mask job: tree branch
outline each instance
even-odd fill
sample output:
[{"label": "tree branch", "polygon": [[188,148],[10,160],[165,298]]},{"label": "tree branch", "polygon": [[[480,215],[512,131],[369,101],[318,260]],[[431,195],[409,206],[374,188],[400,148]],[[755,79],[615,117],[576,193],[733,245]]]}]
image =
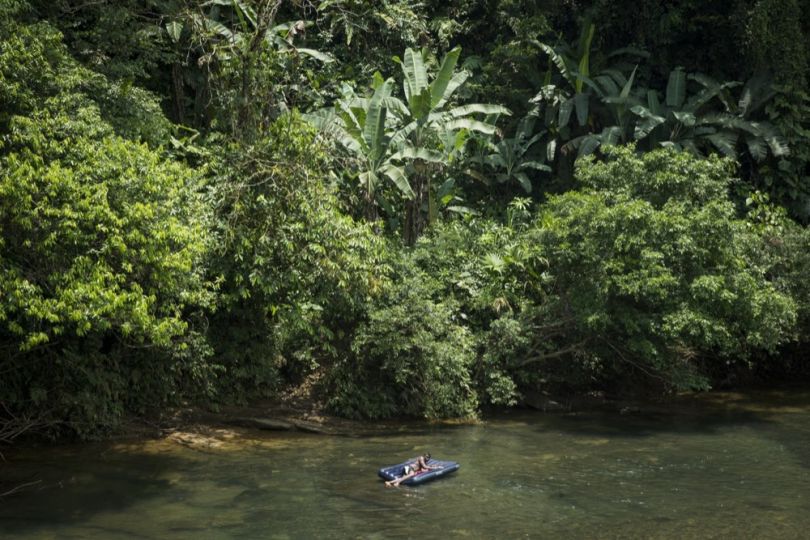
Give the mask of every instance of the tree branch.
[{"label": "tree branch", "polygon": [[575,352],[579,351],[588,343],[588,339],[585,340],[565,348],[545,354],[538,355],[524,360],[517,366],[522,367],[529,364],[563,356]]}]

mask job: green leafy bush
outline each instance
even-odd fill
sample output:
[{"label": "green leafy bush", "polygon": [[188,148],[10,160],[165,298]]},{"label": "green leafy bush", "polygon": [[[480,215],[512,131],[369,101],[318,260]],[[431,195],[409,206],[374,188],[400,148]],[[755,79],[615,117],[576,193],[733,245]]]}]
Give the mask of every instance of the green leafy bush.
[{"label": "green leafy bush", "polygon": [[200,196],[200,176],[193,170],[136,141],[147,141],[155,147],[168,139],[169,125],[153,96],[143,90],[110,83],[106,78],[79,65],[67,52],[60,33],[47,23],[25,23],[31,11],[23,1],[0,9],[0,51],[0,215],[0,345],[4,352],[0,361],[0,400],[7,415],[33,419],[45,431],[91,436],[115,425],[125,413],[141,413],[190,395],[210,393],[213,373],[201,315],[213,302],[213,289],[204,277],[210,214]]},{"label": "green leafy bush", "polygon": [[0,401],[17,410],[35,411],[83,435],[116,422],[125,409],[155,406],[174,398],[185,369],[200,374],[202,357],[185,357],[189,345],[199,352],[205,349],[189,323],[190,314],[210,304],[213,296],[204,276],[203,261],[207,251],[207,212],[198,194],[199,178],[192,169],[166,160],[145,146],[115,136],[94,105],[75,95],[54,97],[30,116],[13,116],[0,165],[0,339],[6,351],[0,365],[5,377]]},{"label": "green leafy bush", "polygon": [[171,125],[162,113],[158,99],[150,93],[129,83],[112,82],[100,74],[83,67],[71,57],[62,41],[62,35],[48,23],[23,24],[0,14],[0,33],[9,37],[0,42],[0,128],[8,128],[8,123],[14,115],[26,115],[46,106],[49,100],[80,102],[97,105],[103,121],[113,127],[117,134],[126,138],[147,142],[155,147],[168,142]]},{"label": "green leafy bush", "polygon": [[451,299],[439,303],[431,298],[434,290],[429,278],[413,267],[406,258],[394,283],[387,289],[383,299],[371,308],[366,322],[358,327],[352,345],[352,354],[336,365],[331,374],[330,408],[341,415],[358,418],[382,418],[400,415],[428,418],[465,417],[476,414],[477,398],[470,376],[470,369],[474,360],[473,337],[457,318],[457,310]]},{"label": "green leafy bush", "polygon": [[736,215],[727,193],[732,180],[730,162],[712,158],[703,161],[682,153],[658,151],[638,157],[630,147],[611,150],[607,164],[584,160],[577,171],[584,189],[551,198],[528,240],[541,245],[555,279],[552,288],[558,312],[571,319],[570,328],[558,350],[571,347],[569,358],[599,366],[610,380],[638,375],[678,388],[706,388],[709,383],[702,370],[703,364],[746,362],[755,351],[771,351],[791,337],[796,319],[796,306],[790,296],[780,292],[746,256],[746,251],[761,241]]}]

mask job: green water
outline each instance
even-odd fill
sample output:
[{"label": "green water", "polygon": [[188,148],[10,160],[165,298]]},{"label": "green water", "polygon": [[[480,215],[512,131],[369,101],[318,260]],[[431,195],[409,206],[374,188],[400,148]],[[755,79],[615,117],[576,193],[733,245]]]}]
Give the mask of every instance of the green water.
[{"label": "green water", "polygon": [[[689,400],[655,412],[554,414],[514,413],[489,419],[481,425],[445,427],[417,426],[386,435],[353,438],[295,434],[242,432],[238,437],[189,446],[172,441],[78,445],[5,454],[8,461],[0,468],[0,483],[39,479],[33,488],[0,500],[0,538],[134,539],[139,538],[538,538],[810,538],[810,394],[791,393]],[[427,450],[437,457],[457,460],[463,465],[455,475],[416,488],[386,489],[376,476],[377,468]]]}]

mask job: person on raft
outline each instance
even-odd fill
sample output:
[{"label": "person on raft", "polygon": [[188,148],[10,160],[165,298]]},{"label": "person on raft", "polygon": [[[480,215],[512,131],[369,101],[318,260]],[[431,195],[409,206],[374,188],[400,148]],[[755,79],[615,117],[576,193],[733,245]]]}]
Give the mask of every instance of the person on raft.
[{"label": "person on raft", "polygon": [[384,482],[387,487],[397,487],[400,483],[421,473],[430,470],[437,469],[440,467],[434,467],[427,464],[430,459],[430,454],[426,452],[426,454],[419,456],[413,464],[405,464],[403,471],[403,475],[393,480]]}]

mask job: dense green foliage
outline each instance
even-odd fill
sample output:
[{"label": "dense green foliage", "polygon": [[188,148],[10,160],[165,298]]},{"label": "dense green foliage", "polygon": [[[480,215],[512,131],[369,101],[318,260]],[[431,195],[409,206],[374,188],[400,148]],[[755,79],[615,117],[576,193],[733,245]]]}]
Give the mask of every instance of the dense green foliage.
[{"label": "dense green foliage", "polygon": [[[91,433],[96,427],[114,424],[126,410],[141,410],[175,401],[184,384],[207,379],[208,346],[194,326],[194,315],[211,304],[214,298],[202,263],[208,251],[210,213],[199,194],[200,176],[184,165],[165,158],[142,143],[115,135],[119,130],[135,138],[137,131],[126,129],[158,113],[136,101],[106,108],[107,95],[91,90],[116,91],[107,82],[72,62],[55,31],[43,24],[13,27],[14,38],[4,42],[0,60],[3,85],[0,96],[7,113],[0,165],[0,285],[3,300],[0,309],[3,383],[0,398],[7,409],[22,411],[58,428],[63,422],[78,433]],[[159,115],[151,126],[169,125]]]},{"label": "dense green foliage", "polygon": [[810,340],[810,109],[810,4],[805,0],[736,0],[725,2],[474,0],[328,0],[289,3],[282,0],[145,1],[5,0],[0,5],[0,437],[30,428],[49,434],[97,435],[130,415],[152,415],[174,404],[246,403],[300,385],[335,413],[356,418],[475,416],[483,405],[514,406],[542,396],[606,390],[618,396],[707,388],[736,381],[807,375],[801,352]]},{"label": "dense green foliage", "polygon": [[212,320],[211,335],[217,354],[217,363],[226,368],[223,391],[240,400],[270,394],[284,381],[297,380],[317,367],[321,360],[335,360],[341,346],[351,340],[351,333],[368,302],[378,295],[386,279],[385,242],[364,225],[342,213],[333,189],[323,183],[328,162],[323,150],[313,139],[313,130],[292,116],[275,122],[256,145],[230,147],[212,160],[211,197],[216,203],[217,218],[216,233],[218,242],[213,270],[221,280],[220,309]]}]

